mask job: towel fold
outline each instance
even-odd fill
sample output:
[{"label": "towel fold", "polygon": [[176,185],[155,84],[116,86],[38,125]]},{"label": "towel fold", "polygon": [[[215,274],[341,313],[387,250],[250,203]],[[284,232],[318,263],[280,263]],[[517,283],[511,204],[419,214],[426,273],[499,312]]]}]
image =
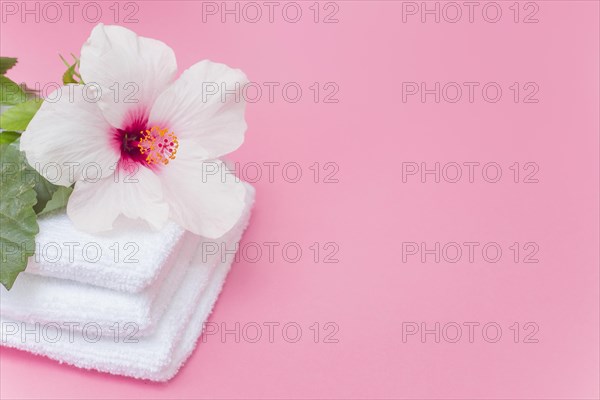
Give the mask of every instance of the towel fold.
[{"label": "towel fold", "polygon": [[[197,265],[210,267],[221,261],[222,255],[213,251],[223,243],[235,243],[234,239],[240,235],[244,225],[240,223],[222,238],[214,240],[203,238],[187,232],[180,246],[171,254],[176,256],[175,264],[165,278],[157,281],[140,293],[128,293],[95,286],[85,285],[74,281],[24,274],[18,278],[10,292],[0,286],[0,313],[10,319],[34,324],[57,323],[62,326],[66,323],[77,323],[74,330],[80,330],[87,324],[95,324],[102,328],[101,332],[108,336],[129,331],[134,327],[139,335],[144,336],[152,332],[153,326],[163,313],[176,290],[179,286],[189,265],[197,250],[210,249],[210,254],[206,254],[195,261]],[[251,205],[247,204],[247,215]]]},{"label": "towel fold", "polygon": [[[176,258],[175,264],[164,280],[158,280],[139,293],[123,292],[96,286],[87,285],[69,280],[26,274],[19,276],[12,289],[8,292],[4,287],[0,287],[0,313],[8,318],[33,324],[57,323],[62,326],[66,323],[78,323],[74,328],[80,330],[87,324],[97,324],[105,335],[111,335],[117,332],[124,332],[134,327],[142,335],[148,335],[154,324],[162,315],[174,293],[178,288],[189,265],[196,252],[201,238],[188,232],[183,242],[173,254]],[[208,266],[215,262],[207,258]]]},{"label": "towel fold", "polygon": [[156,381],[165,381],[171,379],[191,353],[202,331],[204,322],[210,313],[220,291],[234,256],[228,255],[226,260],[215,267],[201,266],[194,263],[189,267],[182,283],[152,335],[145,337],[139,337],[132,331],[125,335],[117,335],[113,337],[98,337],[96,329],[73,333],[64,327],[34,325],[12,320],[0,315],[0,329],[2,344],[48,357],[52,359],[86,369],[92,369],[113,374]]},{"label": "towel fold", "polygon": [[[166,381],[174,376],[193,350],[221,289],[235,255],[232,251],[210,255],[204,254],[204,246],[189,244],[187,235],[181,234],[175,243],[169,235],[174,254],[180,255],[180,260],[190,259],[185,254],[189,248],[197,248],[192,263],[178,262],[168,273],[160,272],[160,267],[154,268],[159,282],[163,281],[160,275],[166,276],[160,287],[152,285],[148,290],[156,290],[153,301],[146,292],[132,294],[64,280],[76,276],[57,267],[52,273],[59,271],[61,279],[35,276],[27,276],[20,284],[18,278],[15,287],[24,285],[21,293],[17,292],[23,301],[27,290],[46,290],[41,286],[51,281],[58,285],[74,288],[83,303],[91,307],[95,295],[102,297],[101,293],[124,297],[101,300],[103,305],[95,309],[98,319],[103,321],[103,325],[91,320],[90,314],[85,314],[85,305],[69,316],[70,322],[60,310],[56,312],[57,319],[41,316],[45,302],[38,298],[28,304],[13,302],[9,307],[4,293],[0,307],[0,336],[1,344],[44,356],[82,368],[154,381]],[[156,313],[147,328],[143,331],[131,325],[124,329],[109,329],[117,322],[113,311],[121,318],[128,312],[135,313],[142,309],[133,304],[137,302],[151,305],[149,314]],[[237,225],[225,237],[211,241],[230,249],[235,248],[248,222],[254,198],[254,189],[248,184],[246,210]],[[77,269],[83,274],[78,277],[109,277],[100,270],[107,268],[112,269],[112,273],[119,274],[112,266],[103,265],[95,271],[88,264],[82,263]],[[45,301],[58,301],[59,287],[55,286]],[[147,274],[130,275],[119,273],[121,277],[151,276]],[[52,310],[53,304],[47,304],[46,310]],[[153,256],[152,261],[160,260],[160,256]],[[83,326],[82,321],[88,321],[88,327]],[[94,271],[90,276],[83,271]],[[165,250],[162,245],[156,251]],[[181,271],[181,276],[177,278],[177,271]],[[128,282],[142,282],[134,279]],[[36,318],[44,323],[35,322]],[[80,326],[73,327],[74,322]]]},{"label": "towel fold", "polygon": [[176,254],[185,235],[185,230],[171,221],[162,230],[154,231],[138,223],[131,223],[119,226],[109,233],[99,234],[89,234],[76,229],[66,214],[58,214],[38,219],[40,230],[36,238],[36,254],[30,258],[25,274],[30,274],[70,280],[91,285],[129,292],[141,292],[157,280],[164,277],[175,262]]}]

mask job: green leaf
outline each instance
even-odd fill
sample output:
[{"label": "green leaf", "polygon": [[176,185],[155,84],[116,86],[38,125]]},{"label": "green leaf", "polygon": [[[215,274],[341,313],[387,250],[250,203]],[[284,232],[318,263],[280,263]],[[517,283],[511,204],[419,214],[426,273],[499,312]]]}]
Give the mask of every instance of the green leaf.
[{"label": "green leaf", "polygon": [[36,193],[37,202],[34,207],[34,211],[39,214],[44,210],[47,204],[53,197],[55,193],[61,186],[54,185],[32,168],[31,172],[35,177],[35,185],[34,189]]},{"label": "green leaf", "polygon": [[15,105],[0,115],[0,128],[5,130],[16,131],[24,131],[31,120],[40,107],[43,102],[41,99],[32,99],[23,103]]},{"label": "green leaf", "polygon": [[62,80],[64,85],[71,84],[75,84],[79,83],[74,79],[75,67],[75,63],[68,68],[64,74],[63,73]]},{"label": "green leaf", "polygon": [[38,216],[45,215],[64,208],[67,204],[69,198],[73,190],[71,187],[60,186],[54,193],[50,201],[48,201],[46,205],[42,211],[38,213]]},{"label": "green leaf", "polygon": [[63,75],[62,78],[64,85],[71,84],[82,84],[83,82],[81,76],[78,72],[79,64],[79,59],[73,55],[72,56],[75,61],[71,65],[61,54],[60,57],[63,62],[67,67],[67,69]]},{"label": "green leaf", "polygon": [[26,163],[22,154],[15,146],[6,144],[0,146],[0,223],[1,227],[0,234],[0,283],[10,291],[19,273],[26,269],[28,258],[35,252],[35,237],[39,230],[37,218],[32,206],[37,202],[34,187],[36,178],[29,172],[30,168]]},{"label": "green leaf", "polygon": [[17,59],[16,58],[4,57],[0,57],[0,75],[3,75],[17,63]]},{"label": "green leaf", "polygon": [[[34,177],[34,189],[36,193],[36,197],[37,201],[33,208],[36,214],[40,214],[45,210],[47,203],[53,199],[54,194],[62,187],[54,184],[49,181],[35,170],[35,169],[29,166],[28,174]],[[13,145],[18,148],[20,143],[18,141]],[[5,131],[0,134],[3,134],[8,131]],[[20,136],[19,132],[16,134]]]},{"label": "green leaf", "polygon": [[27,96],[19,85],[3,75],[0,75],[0,104],[12,105],[21,103],[27,100]]},{"label": "green leaf", "polygon": [[9,131],[4,131],[0,132],[0,145],[5,144],[9,144],[13,142],[20,137],[21,134],[19,132]]}]

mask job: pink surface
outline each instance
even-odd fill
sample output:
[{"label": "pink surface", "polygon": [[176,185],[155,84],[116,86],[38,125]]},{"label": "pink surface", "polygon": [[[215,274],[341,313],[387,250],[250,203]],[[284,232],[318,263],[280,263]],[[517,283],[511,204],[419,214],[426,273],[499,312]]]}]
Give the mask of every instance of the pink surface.
[{"label": "pink surface", "polygon": [[[249,128],[245,145],[230,157],[245,167],[242,176],[255,178],[257,162],[263,175],[256,183],[257,205],[244,241],[247,255],[235,264],[211,319],[211,327],[241,328],[239,344],[234,335],[207,335],[179,375],[168,384],[154,384],[80,370],[14,350],[0,349],[0,397],[5,398],[540,398],[599,398],[599,211],[599,94],[599,3],[595,1],[540,1],[520,4],[517,24],[513,2],[497,2],[503,13],[495,24],[495,9],[477,1],[472,23],[465,5],[459,22],[451,23],[457,11],[440,3],[440,23],[431,15],[411,14],[422,2],[364,1],[319,2],[319,23],[314,23],[314,2],[298,2],[303,17],[295,24],[283,19],[281,2],[269,22],[268,8],[261,1],[262,20],[252,23],[256,10],[240,8],[241,18],[202,14],[222,4],[187,1],[142,1],[137,3],[136,23],[122,23],[140,34],[157,38],[174,47],[181,70],[206,57],[243,69],[263,90],[263,98],[248,107]],[[21,59],[9,77],[32,84],[58,81],[64,69],[56,54],[78,53],[94,24],[82,18],[81,2],[70,23],[66,7],[56,23],[34,21],[34,16],[8,15],[3,7],[1,54]],[[429,89],[440,81],[440,101],[407,94],[424,81]],[[430,249],[440,242],[440,263],[425,252],[425,263],[410,242],[423,243]],[[286,101],[280,88],[295,81],[303,91],[299,102]],[[490,81],[503,88],[499,102],[484,99],[481,88]],[[422,323],[431,331],[440,323],[440,338],[407,334]],[[408,174],[415,165],[433,169],[440,162],[440,183],[432,175]],[[113,2],[100,2],[105,24],[114,22]],[[502,258],[493,264],[494,246],[488,246],[485,259],[481,248],[491,241],[502,249]],[[482,165],[497,162],[503,174],[494,184],[494,163],[482,174]],[[280,82],[271,102],[265,82]],[[471,102],[464,82],[479,82]],[[120,3],[120,21],[136,8]],[[479,162],[471,183],[465,163]],[[462,258],[453,264],[456,248],[448,242],[461,243]],[[270,261],[266,242],[280,242]],[[479,242],[470,262],[466,242]],[[316,104],[310,87],[316,81],[321,88]],[[455,163],[462,165],[462,178],[454,184]],[[462,99],[452,104],[456,88],[455,81],[463,90]],[[336,103],[323,102],[337,85]],[[302,328],[302,337],[293,344],[294,326]],[[270,341],[268,322],[280,323]],[[270,180],[268,162],[280,162]],[[469,341],[468,322],[479,323]],[[302,256],[294,264],[294,247],[302,248]],[[333,12],[338,23],[322,23]],[[256,324],[262,327],[262,337],[255,341]],[[453,344],[458,323],[463,335]],[[287,7],[287,19],[294,19],[294,9]],[[503,335],[493,344],[496,326]],[[253,263],[257,246],[264,254]],[[303,176],[293,184],[298,165]],[[518,103],[515,98],[514,82],[519,82]],[[521,247],[515,263],[514,241]],[[46,9],[46,18],[55,18],[55,11]]]}]

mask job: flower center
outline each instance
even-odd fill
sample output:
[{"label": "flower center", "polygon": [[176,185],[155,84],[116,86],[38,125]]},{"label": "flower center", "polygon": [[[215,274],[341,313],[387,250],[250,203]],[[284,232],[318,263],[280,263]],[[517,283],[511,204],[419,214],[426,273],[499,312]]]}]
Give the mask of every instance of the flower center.
[{"label": "flower center", "polygon": [[141,136],[139,138],[137,146],[141,155],[145,156],[145,161],[149,166],[157,164],[167,165],[171,160],[175,159],[179,144],[177,136],[172,132],[165,128],[154,126],[153,127],[144,131],[140,131]]}]

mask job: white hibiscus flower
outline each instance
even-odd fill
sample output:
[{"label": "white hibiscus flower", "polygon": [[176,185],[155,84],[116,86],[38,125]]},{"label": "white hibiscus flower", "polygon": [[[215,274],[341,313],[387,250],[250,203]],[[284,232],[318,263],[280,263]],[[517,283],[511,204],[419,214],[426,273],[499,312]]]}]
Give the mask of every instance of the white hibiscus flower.
[{"label": "white hibiscus flower", "polygon": [[[208,61],[202,61],[183,72],[178,79],[174,80],[177,68],[173,50],[161,41],[142,37],[123,27],[99,25],[94,28],[89,39],[82,47],[79,70],[85,85],[67,85],[47,97],[58,100],[45,101],[21,137],[21,146],[30,164],[54,183],[66,186],[76,184],[67,206],[68,215],[78,229],[94,232],[110,230],[117,217],[140,218],[159,229],[170,218],[191,232],[212,238],[220,237],[235,225],[244,207],[245,187],[232,174],[206,173],[215,170],[214,166],[225,168],[218,158],[238,148],[243,142],[246,125],[244,118],[245,103],[240,96],[207,95],[208,88],[239,88],[248,82],[242,71]],[[86,178],[85,170],[92,164],[101,168],[101,179],[95,183]],[[56,169],[44,168],[50,164],[60,167],[60,177],[56,180]],[[101,93],[99,100],[89,101],[95,95],[91,92]],[[124,178],[133,172],[133,183]],[[138,102],[127,101],[127,95]]]}]

